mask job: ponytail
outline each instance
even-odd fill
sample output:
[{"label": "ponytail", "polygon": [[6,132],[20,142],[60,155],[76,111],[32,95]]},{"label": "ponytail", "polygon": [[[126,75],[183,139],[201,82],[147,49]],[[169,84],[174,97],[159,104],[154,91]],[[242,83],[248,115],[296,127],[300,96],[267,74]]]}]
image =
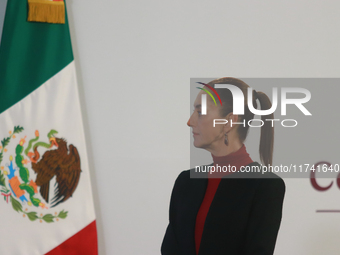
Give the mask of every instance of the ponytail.
[{"label": "ponytail", "polygon": [[[274,135],[274,131],[273,122],[267,121],[265,120],[267,119],[274,119],[274,113],[267,115],[263,115],[262,114],[261,119],[264,123],[264,124],[261,128],[261,132],[259,150],[260,158],[263,164],[267,166],[272,165],[273,153]],[[265,110],[270,109],[272,105],[270,100],[266,94],[262,92],[255,92],[259,101],[261,106],[261,110]]]},{"label": "ponytail", "polygon": [[[274,133],[274,129],[273,125],[271,121],[266,121],[266,119],[274,119],[274,113],[269,115],[262,115],[261,118],[264,124],[261,128],[261,132],[259,149],[260,159],[263,164],[267,166],[272,164],[273,153]],[[229,77],[219,78],[208,83],[210,86],[215,87],[215,84],[231,84],[240,88],[245,96],[245,115],[240,115],[238,121],[242,122],[244,120],[247,122],[254,118],[254,114],[249,110],[247,98],[248,98],[248,90],[249,86],[241,80],[235,78]],[[220,96],[223,103],[221,110],[221,116],[226,116],[233,111],[233,98],[231,93],[229,90],[216,88],[215,89]],[[265,93],[261,92],[257,92],[253,89],[253,107],[257,110],[257,104],[256,99],[258,99],[262,110],[266,110],[271,108],[271,101]],[[249,125],[239,125],[237,130],[239,138],[242,143],[245,141],[248,134],[249,129]]]}]

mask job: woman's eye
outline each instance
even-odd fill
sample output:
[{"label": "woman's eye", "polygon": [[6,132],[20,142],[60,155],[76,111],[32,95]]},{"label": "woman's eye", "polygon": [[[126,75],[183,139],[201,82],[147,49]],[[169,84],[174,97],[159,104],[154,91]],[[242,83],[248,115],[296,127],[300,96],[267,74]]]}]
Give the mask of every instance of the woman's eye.
[{"label": "woman's eye", "polygon": [[201,116],[201,111],[197,111],[198,115]]}]

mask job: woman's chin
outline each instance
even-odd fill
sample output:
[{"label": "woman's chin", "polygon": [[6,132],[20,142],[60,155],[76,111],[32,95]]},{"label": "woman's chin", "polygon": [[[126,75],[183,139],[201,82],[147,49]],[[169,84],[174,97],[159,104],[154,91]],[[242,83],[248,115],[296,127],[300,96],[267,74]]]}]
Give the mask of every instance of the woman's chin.
[{"label": "woman's chin", "polygon": [[202,148],[203,145],[198,141],[194,141],[193,145],[197,148]]}]

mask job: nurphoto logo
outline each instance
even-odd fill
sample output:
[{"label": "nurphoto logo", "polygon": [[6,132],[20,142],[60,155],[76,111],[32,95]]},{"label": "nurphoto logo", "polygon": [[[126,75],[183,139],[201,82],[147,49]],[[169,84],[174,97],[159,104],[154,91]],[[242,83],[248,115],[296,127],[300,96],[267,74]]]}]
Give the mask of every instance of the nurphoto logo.
[{"label": "nurphoto logo", "polygon": [[[280,87],[281,111],[281,116],[287,116],[287,105],[294,105],[306,116],[312,116],[312,115],[303,104],[309,102],[311,98],[311,94],[310,91],[304,88],[290,87]],[[207,84],[200,82],[196,82],[207,87],[216,95],[221,105],[223,104],[218,93],[215,89],[227,89],[231,92],[233,99],[233,114],[238,115],[244,115],[244,104],[245,98],[241,89],[234,85],[228,84],[215,84],[214,88]],[[274,87],[272,89],[272,105],[270,109],[261,110],[257,109],[253,106],[253,89],[249,86],[247,101],[249,109],[253,114],[262,116],[263,115],[269,115],[275,112],[278,106],[278,88]],[[207,115],[207,94],[211,97],[215,105],[217,105],[216,99],[211,92],[204,88],[196,87],[207,93],[201,95],[201,115]],[[261,119],[251,119],[247,123],[245,119],[241,122],[234,122],[230,120],[231,127],[234,124],[239,124],[244,126],[248,125],[250,127],[262,127],[265,122]],[[296,127],[298,124],[297,120],[293,119],[265,119],[265,121],[270,121],[274,127],[274,122],[280,122],[283,127]],[[228,119],[214,119],[213,122],[214,127],[219,124],[228,124]],[[288,98],[288,94],[293,94],[303,96],[302,98]],[[259,122],[255,126],[254,122]]]}]

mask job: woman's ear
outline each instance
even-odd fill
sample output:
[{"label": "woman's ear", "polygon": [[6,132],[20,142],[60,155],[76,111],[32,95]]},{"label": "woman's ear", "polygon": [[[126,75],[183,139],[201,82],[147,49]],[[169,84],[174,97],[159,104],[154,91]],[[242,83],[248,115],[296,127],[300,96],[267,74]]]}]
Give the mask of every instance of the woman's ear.
[{"label": "woman's ear", "polygon": [[235,114],[231,113],[230,120],[231,118],[233,123],[238,122],[238,117],[240,116],[236,115],[233,115]]},{"label": "woman's ear", "polygon": [[235,128],[237,124],[234,123],[237,122],[238,122],[238,115],[233,114],[233,112],[229,113],[226,117],[226,119],[228,122],[229,123],[225,124],[225,128],[224,128],[225,133],[228,133],[234,126]]}]

